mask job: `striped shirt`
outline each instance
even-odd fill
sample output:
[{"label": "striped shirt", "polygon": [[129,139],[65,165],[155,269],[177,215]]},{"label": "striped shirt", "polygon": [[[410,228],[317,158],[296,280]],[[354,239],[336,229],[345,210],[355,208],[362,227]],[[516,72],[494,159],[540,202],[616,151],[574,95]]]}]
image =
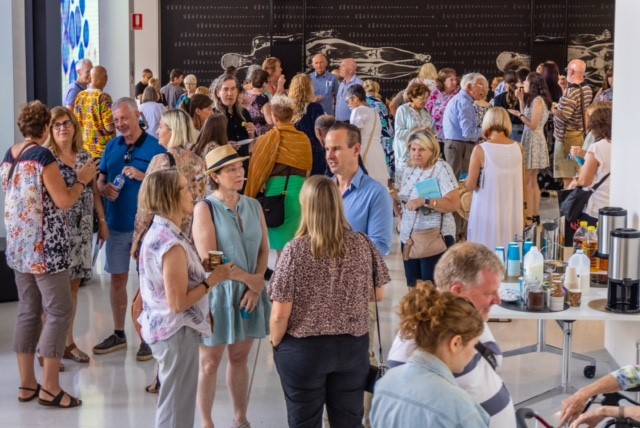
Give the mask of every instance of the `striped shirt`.
[{"label": "striped shirt", "polygon": [[[554,125],[554,138],[558,141],[562,141],[566,132],[570,130],[583,130],[583,122],[582,117],[583,113],[591,103],[593,98],[593,93],[591,87],[585,82],[580,85],[572,84],[563,92],[563,96],[560,99],[557,107],[561,114],[553,117]],[[582,90],[584,105],[581,109],[580,88]]]},{"label": "striped shirt", "polygon": [[[458,386],[469,394],[490,416],[490,428],[516,427],[514,403],[502,379],[491,366],[488,361],[477,352],[461,373],[454,374]],[[416,348],[415,342],[411,340],[402,340],[399,335],[396,335],[388,356],[389,368],[406,363]],[[480,338],[480,342],[495,354],[498,367],[502,364],[502,353],[488,325],[485,322],[483,333]]]}]

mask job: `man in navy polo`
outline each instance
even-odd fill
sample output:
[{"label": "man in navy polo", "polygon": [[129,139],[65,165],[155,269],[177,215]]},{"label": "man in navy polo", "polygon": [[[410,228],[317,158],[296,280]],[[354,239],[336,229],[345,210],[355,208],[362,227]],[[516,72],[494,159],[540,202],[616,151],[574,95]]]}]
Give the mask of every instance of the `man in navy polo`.
[{"label": "man in navy polo", "polygon": [[312,66],[315,71],[310,74],[314,87],[315,102],[318,102],[323,108],[325,114],[334,116],[334,101],[338,91],[339,82],[336,76],[327,71],[328,61],[327,57],[324,54],[320,53],[314,56],[312,60]]},{"label": "man in navy polo", "polygon": [[[156,138],[143,131],[139,124],[140,113],[136,103],[133,99],[127,97],[118,99],[111,107],[116,129],[120,135],[108,143],[101,159],[99,177],[97,183],[98,190],[106,200],[106,219],[99,219],[107,222],[110,233],[105,246],[106,263],[105,270],[111,274],[111,284],[110,295],[114,326],[114,333],[93,348],[94,354],[105,354],[127,347],[126,337],[124,331],[125,319],[128,305],[127,286],[135,216],[137,211],[138,192],[151,159],[157,154],[166,152]],[[136,359],[143,360],[151,359],[151,352],[147,344],[142,342]],[[120,190],[112,183],[119,174],[123,174],[125,182]]]}]

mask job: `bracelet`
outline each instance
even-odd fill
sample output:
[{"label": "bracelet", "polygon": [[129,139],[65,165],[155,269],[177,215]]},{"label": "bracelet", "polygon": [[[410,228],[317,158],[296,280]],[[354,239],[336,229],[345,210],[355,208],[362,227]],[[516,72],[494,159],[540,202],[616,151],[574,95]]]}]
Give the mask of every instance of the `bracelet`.
[{"label": "bracelet", "polygon": [[434,199],[433,202],[433,207],[431,208],[435,209],[437,205],[437,200]]},{"label": "bracelet", "polygon": [[624,408],[623,406],[619,406],[618,417],[619,419],[623,419],[625,418],[624,413]]},{"label": "bracelet", "polygon": [[204,285],[205,289],[205,294],[208,294],[211,290],[211,286],[204,280],[203,282],[202,280],[202,285]]},{"label": "bracelet", "polygon": [[104,218],[99,218],[100,223],[101,222],[105,222],[106,224],[106,219]]},{"label": "bracelet", "polygon": [[523,116],[524,118],[524,114],[522,113],[520,113],[518,117],[520,118],[518,119],[522,119]]},{"label": "bracelet", "polygon": [[86,187],[87,185],[79,180],[75,182],[74,185],[77,184],[83,185],[82,186],[82,190],[86,189]]}]

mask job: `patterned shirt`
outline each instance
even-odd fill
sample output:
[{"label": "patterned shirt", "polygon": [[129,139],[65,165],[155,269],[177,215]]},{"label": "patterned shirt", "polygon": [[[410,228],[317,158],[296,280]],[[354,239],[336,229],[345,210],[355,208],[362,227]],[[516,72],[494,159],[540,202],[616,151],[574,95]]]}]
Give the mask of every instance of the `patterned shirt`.
[{"label": "patterned shirt", "polygon": [[112,99],[110,95],[100,90],[94,89],[88,89],[79,93],[75,101],[75,113],[80,125],[85,149],[95,158],[101,158],[108,142],[115,137],[115,133],[111,133],[107,131],[107,127],[114,127],[114,122],[111,108],[112,104]]},{"label": "patterned shirt", "polygon": [[15,160],[9,148],[0,167],[0,176],[5,194],[5,211],[4,216],[7,233],[6,257],[8,266],[18,272],[36,274],[56,273],[68,269],[69,242],[66,222],[64,212],[55,205],[44,185],[42,175],[46,166],[57,161],[52,153],[44,147],[38,146],[27,149],[23,154],[13,172],[12,179],[8,181],[8,173]]},{"label": "patterned shirt", "polygon": [[437,89],[430,94],[426,106],[427,111],[429,112],[433,120],[436,132],[440,141],[444,141],[444,135],[442,127],[442,123],[445,109],[448,103],[457,93],[457,91],[447,94]]},{"label": "patterned shirt", "polygon": [[632,388],[640,387],[640,365],[628,365],[610,373],[615,377],[617,381],[620,386],[621,390],[628,390]]},{"label": "patterned shirt", "polygon": [[305,236],[294,239],[284,249],[279,261],[278,266],[269,288],[269,296],[272,301],[294,303],[287,329],[288,334],[298,338],[323,335],[346,335],[361,336],[368,333],[368,304],[372,296],[374,284],[379,288],[390,281],[389,272],[384,261],[373,243],[363,235],[349,230],[344,237],[346,255],[337,259],[328,258],[316,259],[311,252],[310,236]]},{"label": "patterned shirt", "polygon": [[197,331],[204,337],[209,337],[212,333],[209,315],[208,295],[203,296],[198,302],[183,312],[175,313],[169,308],[163,274],[163,255],[177,245],[181,246],[186,253],[188,266],[188,289],[196,288],[207,278],[200,259],[195,249],[186,236],[169,220],[160,216],[156,215],[142,243],[139,260],[140,282],[140,291],[143,302],[143,310],[138,319],[141,326],[141,335],[146,342],[151,344],[169,338],[184,326],[189,327]]},{"label": "patterned shirt", "polygon": [[[554,138],[558,141],[562,141],[567,130],[583,130],[583,123],[582,119],[583,113],[591,103],[593,95],[591,88],[588,84],[584,83],[580,85],[571,84],[564,92],[558,103],[557,107],[560,112],[559,116],[554,115],[553,119],[554,127]],[[581,107],[580,87],[582,90],[584,105]]]}]

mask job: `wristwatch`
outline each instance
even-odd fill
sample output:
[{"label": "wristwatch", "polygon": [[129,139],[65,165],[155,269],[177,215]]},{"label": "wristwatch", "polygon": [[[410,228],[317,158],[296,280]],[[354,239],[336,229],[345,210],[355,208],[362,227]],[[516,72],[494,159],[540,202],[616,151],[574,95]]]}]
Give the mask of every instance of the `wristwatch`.
[{"label": "wristwatch", "polygon": [[430,203],[430,199],[426,198],[424,198],[424,206],[429,207]]}]

